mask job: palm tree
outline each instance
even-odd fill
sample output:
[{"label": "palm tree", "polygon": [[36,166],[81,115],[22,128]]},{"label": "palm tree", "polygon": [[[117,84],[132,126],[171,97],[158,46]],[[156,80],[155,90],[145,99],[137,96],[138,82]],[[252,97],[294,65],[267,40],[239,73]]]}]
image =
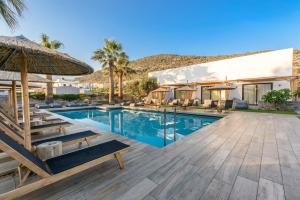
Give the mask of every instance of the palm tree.
[{"label": "palm tree", "polygon": [[0,0],[0,18],[2,18],[11,29],[14,29],[17,25],[17,17],[23,16],[22,15],[23,12],[26,7],[23,1],[24,0]]},{"label": "palm tree", "polygon": [[[58,49],[62,47],[63,45],[63,43],[57,40],[50,41],[48,36],[45,34],[41,34],[41,46],[43,46],[47,48],[54,49]],[[52,82],[48,82],[50,83],[47,83],[45,99],[47,103],[53,102],[53,87]],[[52,75],[46,75],[46,78],[51,81],[52,81]]]},{"label": "palm tree", "polygon": [[110,85],[109,90],[109,104],[113,104],[114,100],[114,70],[116,62],[119,56],[122,52],[122,45],[115,40],[111,40],[105,39],[104,41],[104,45],[102,49],[99,49],[95,51],[93,56],[92,57],[93,60],[98,61],[101,65],[102,63],[102,67],[108,67],[109,71],[109,81]]},{"label": "palm tree", "polygon": [[123,77],[127,75],[135,73],[135,70],[129,67],[128,66],[129,62],[128,57],[125,52],[122,52],[117,59],[115,66],[115,70],[114,70],[118,77],[119,81],[119,98],[122,99],[123,99]]}]

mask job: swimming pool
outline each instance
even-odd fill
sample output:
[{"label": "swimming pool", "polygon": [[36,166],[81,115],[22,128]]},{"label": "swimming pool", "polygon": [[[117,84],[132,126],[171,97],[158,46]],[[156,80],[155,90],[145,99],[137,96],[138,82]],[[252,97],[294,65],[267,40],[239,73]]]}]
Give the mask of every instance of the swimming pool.
[{"label": "swimming pool", "polygon": [[[98,109],[82,109],[78,110],[73,110],[53,111],[56,113],[69,118],[94,126],[103,130],[112,132],[150,145],[161,148],[174,142],[174,113],[166,113],[166,141],[164,138],[164,114],[160,112],[150,111],[144,111],[124,109],[116,109],[107,111]],[[198,115],[180,114],[176,114],[176,140],[179,140],[188,135],[220,119],[219,117]]]}]

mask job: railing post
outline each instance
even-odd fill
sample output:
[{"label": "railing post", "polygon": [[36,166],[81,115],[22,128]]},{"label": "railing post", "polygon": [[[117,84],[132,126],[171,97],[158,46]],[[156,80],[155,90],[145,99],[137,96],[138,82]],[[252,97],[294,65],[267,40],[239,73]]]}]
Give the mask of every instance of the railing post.
[{"label": "railing post", "polygon": [[174,141],[176,141],[176,106],[174,109]]},{"label": "railing post", "polygon": [[164,109],[164,146],[166,146],[166,109]]}]

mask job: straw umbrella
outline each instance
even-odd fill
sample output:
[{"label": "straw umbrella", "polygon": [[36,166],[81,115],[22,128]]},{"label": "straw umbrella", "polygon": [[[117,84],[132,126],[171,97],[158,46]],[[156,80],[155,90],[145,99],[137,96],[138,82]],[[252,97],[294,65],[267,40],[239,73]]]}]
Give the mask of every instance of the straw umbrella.
[{"label": "straw umbrella", "polygon": [[[6,81],[6,84],[9,84],[6,86],[11,86],[11,88],[9,91],[10,97],[11,102],[10,100],[11,105],[13,108],[14,116],[16,120],[17,123],[18,121],[18,114],[17,101],[17,97],[16,90],[17,82],[21,81],[21,77],[20,73],[16,72],[0,71],[0,80],[3,85],[5,82],[2,82],[5,81]],[[51,81],[41,76],[34,74],[28,74],[28,82],[45,83],[49,82]],[[7,82],[7,81],[12,81],[11,82],[11,85]],[[34,87],[34,85],[33,85],[29,87]]]},{"label": "straw umbrella", "polygon": [[192,88],[189,86],[186,86],[176,89],[176,93],[177,91],[182,92],[183,92],[185,97],[185,99],[191,99],[192,97],[193,92],[197,91],[195,90],[197,89]]},{"label": "straw umbrella", "polygon": [[154,93],[157,97],[158,95],[158,99],[162,100],[165,96],[168,91],[169,93],[169,90],[167,88],[161,87],[157,89],[152,91],[152,95]]},{"label": "straw umbrella", "polygon": [[220,101],[221,99],[221,92],[223,91],[227,91],[236,89],[236,87],[231,85],[225,84],[219,84],[221,85],[216,85],[208,88],[208,90],[215,91],[219,91],[220,93]]},{"label": "straw umbrella", "polygon": [[66,54],[50,49],[43,47],[38,44],[34,42],[29,40],[23,36],[11,37],[4,36],[0,36],[0,70],[9,71],[14,71],[21,72],[22,97],[23,111],[24,133],[24,146],[31,151],[30,117],[29,105],[28,82],[28,73],[44,74],[53,75],[74,75],[72,76],[88,74],[93,73],[93,69],[88,65]]}]

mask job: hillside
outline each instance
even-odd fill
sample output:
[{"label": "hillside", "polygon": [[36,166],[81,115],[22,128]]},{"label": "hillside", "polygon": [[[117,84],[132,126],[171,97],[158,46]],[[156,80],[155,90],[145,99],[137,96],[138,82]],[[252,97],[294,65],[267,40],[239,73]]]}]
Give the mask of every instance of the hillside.
[{"label": "hillside", "polygon": [[[209,62],[232,58],[259,53],[266,52],[268,51],[257,51],[255,52],[251,52],[239,54],[224,55],[212,56],[183,56],[171,54],[163,54],[146,57],[131,61],[129,64],[129,66],[137,71],[137,74],[133,75],[130,79],[139,79],[143,77],[147,76],[148,72],[162,70],[179,67]],[[92,74],[79,78],[80,82],[91,82],[89,83],[98,82],[108,82],[108,77],[104,75],[101,71],[97,71]]]}]

